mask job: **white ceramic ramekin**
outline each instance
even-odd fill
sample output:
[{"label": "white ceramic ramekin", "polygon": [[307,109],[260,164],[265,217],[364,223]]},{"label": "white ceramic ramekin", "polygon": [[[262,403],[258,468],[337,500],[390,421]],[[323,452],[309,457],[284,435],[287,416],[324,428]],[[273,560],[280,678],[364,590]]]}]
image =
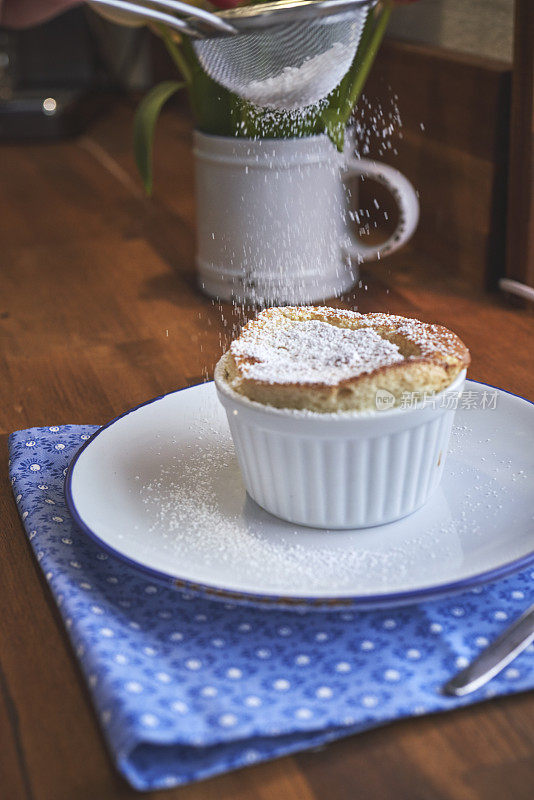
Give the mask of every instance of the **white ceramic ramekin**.
[{"label": "white ceramic ramekin", "polygon": [[438,485],[442,476],[454,415],[455,398],[464,386],[466,371],[462,371],[445,391],[414,407],[362,413],[352,412],[329,414],[273,408],[251,401],[232,390],[224,380],[220,362],[215,369],[215,382],[219,398],[225,409],[247,492],[264,509],[285,520],[306,526],[335,529],[361,528],[384,524],[406,516],[421,507]]}]

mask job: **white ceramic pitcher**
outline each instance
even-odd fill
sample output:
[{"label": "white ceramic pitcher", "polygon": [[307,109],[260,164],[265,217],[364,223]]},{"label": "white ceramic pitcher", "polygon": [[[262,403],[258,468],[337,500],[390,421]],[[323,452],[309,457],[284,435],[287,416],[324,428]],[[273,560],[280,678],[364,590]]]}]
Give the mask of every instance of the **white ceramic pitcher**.
[{"label": "white ceramic pitcher", "polygon": [[[358,276],[358,263],[378,258],[401,247],[413,234],[419,218],[419,205],[413,185],[397,170],[384,164],[366,159],[358,159],[338,153],[326,135],[280,140],[269,139],[255,140],[216,136],[195,132],[194,145],[196,184],[197,247],[196,258],[200,287],[209,295],[224,300],[266,305],[312,303],[340,294],[351,287]],[[392,235],[379,246],[366,246],[355,236],[348,223],[348,203],[345,180],[362,174],[386,185],[399,206],[399,223]]]}]

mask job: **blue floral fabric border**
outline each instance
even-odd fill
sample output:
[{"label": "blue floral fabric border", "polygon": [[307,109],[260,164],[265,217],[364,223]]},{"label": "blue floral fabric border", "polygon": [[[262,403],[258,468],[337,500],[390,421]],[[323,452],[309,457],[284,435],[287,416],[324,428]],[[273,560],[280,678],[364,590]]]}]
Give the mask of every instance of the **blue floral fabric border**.
[{"label": "blue floral fabric border", "polygon": [[534,569],[456,597],[392,610],[317,612],[263,610],[195,597],[151,582],[140,572],[107,554],[77,528],[65,505],[63,484],[68,463],[97,427],[68,425],[26,429],[10,436],[10,474],[15,497],[29,540],[60,610],[117,767],[136,789],[147,790],[179,785],[314,746],[401,718],[447,710],[491,697],[528,690],[534,686],[533,645],[485,688],[465,699],[447,698],[438,691],[443,682],[470,660],[528,605],[534,584]]}]

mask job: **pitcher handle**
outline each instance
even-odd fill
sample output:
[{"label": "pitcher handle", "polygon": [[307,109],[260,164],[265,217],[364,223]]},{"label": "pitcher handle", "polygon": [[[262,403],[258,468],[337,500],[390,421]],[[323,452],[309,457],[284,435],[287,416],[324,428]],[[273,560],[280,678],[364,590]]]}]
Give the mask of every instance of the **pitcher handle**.
[{"label": "pitcher handle", "polygon": [[363,243],[351,230],[347,229],[347,239],[343,244],[344,255],[360,262],[378,259],[385,255],[389,255],[404,245],[411,237],[415,231],[419,220],[419,201],[415,190],[410,181],[398,170],[388,165],[365,158],[357,159],[351,156],[347,159],[342,168],[342,177],[343,181],[360,176],[369,177],[384,185],[394,197],[399,209],[399,221],[396,228],[388,239],[379,245],[370,246]]}]

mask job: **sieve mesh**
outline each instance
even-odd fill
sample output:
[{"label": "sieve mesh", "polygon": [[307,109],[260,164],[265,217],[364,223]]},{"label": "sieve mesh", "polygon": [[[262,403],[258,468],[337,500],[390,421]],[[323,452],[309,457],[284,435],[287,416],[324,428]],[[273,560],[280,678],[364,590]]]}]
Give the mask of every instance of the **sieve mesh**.
[{"label": "sieve mesh", "polygon": [[260,28],[244,30],[235,35],[194,40],[194,47],[202,67],[214,80],[232,92],[258,106],[289,110],[314,104],[328,95],[339,83],[348,70],[355,55],[368,11],[368,6],[337,14],[288,22]]}]

